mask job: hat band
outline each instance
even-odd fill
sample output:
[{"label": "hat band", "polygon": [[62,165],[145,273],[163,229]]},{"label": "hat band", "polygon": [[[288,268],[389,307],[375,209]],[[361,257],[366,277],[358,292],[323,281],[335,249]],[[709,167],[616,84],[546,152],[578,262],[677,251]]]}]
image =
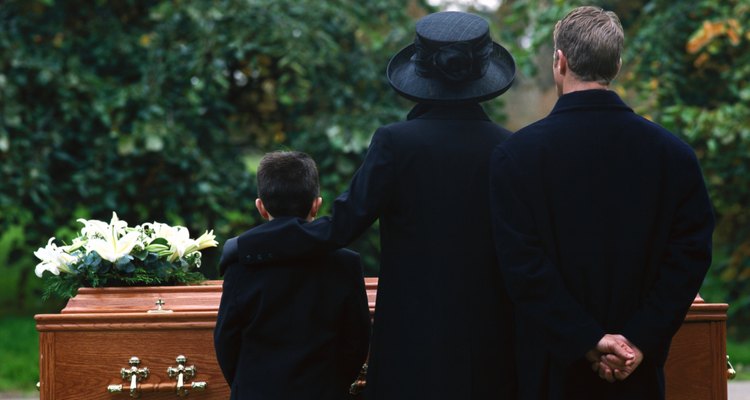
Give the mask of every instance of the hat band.
[{"label": "hat band", "polygon": [[453,82],[461,82],[479,79],[484,76],[489,65],[489,60],[493,51],[493,42],[488,34],[475,43],[467,41],[459,41],[437,47],[431,47],[417,35],[414,42],[416,52],[412,58],[414,62],[416,75],[426,78],[444,79]]}]

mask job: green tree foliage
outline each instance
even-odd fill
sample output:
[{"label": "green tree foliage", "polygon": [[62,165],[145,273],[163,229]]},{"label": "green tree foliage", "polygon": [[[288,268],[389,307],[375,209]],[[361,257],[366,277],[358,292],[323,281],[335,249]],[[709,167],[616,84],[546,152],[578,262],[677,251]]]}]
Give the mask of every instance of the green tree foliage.
[{"label": "green tree foliage", "polygon": [[742,0],[679,2],[653,1],[643,14],[644,21],[633,36],[632,56],[637,63],[630,76],[644,100],[642,110],[674,132],[678,132],[696,151],[701,161],[718,219],[718,227],[714,239],[716,255],[703,291],[730,303],[730,312],[735,327],[750,324],[750,240],[750,104],[750,30],[750,3]]},{"label": "green tree foliage", "polygon": [[[255,193],[252,173],[248,169],[264,151],[290,147],[308,152],[319,162],[326,205],[343,189],[360,162],[372,131],[379,125],[402,118],[409,104],[399,99],[385,83],[383,71],[390,56],[412,39],[413,19],[429,9],[420,1],[217,0],[213,1],[136,0],[85,1],[11,0],[0,3],[0,259],[8,287],[26,287],[19,297],[32,306],[36,293],[32,252],[52,235],[66,237],[78,229],[75,218],[106,218],[113,209],[132,224],[154,220],[188,226],[193,232],[215,228],[219,242],[260,222],[251,206]],[[618,12],[626,29],[625,67],[615,87],[640,112],[679,135],[694,147],[701,161],[720,223],[715,239],[716,257],[703,291],[711,301],[730,301],[735,322],[750,319],[750,297],[746,296],[750,274],[750,227],[748,170],[750,117],[748,5],[746,1],[600,0],[593,3]],[[494,35],[514,53],[521,75],[547,74],[549,58],[538,52],[550,45],[553,24],[580,2],[569,0],[505,0],[492,19]],[[360,243],[372,267],[377,241],[371,230]],[[209,277],[219,251],[205,257]],[[489,107],[500,121],[500,107]],[[16,306],[3,299],[3,307]]]},{"label": "green tree foliage", "polygon": [[[410,38],[412,26],[401,1],[389,0],[370,2],[295,0],[138,1],[134,0],[91,1],[13,0],[0,3],[0,233],[0,260],[13,260],[0,266],[23,283],[35,282],[33,251],[53,235],[62,236],[78,229],[76,218],[107,218],[113,210],[132,225],[154,220],[188,226],[192,233],[214,228],[220,242],[260,222],[252,204],[255,197],[254,178],[245,165],[262,151],[287,147],[309,152],[319,161],[326,199],[338,194],[354,171],[375,127],[385,121],[403,118],[404,107],[384,82],[383,72],[389,56]],[[212,278],[219,251],[207,252],[203,271]]]}]

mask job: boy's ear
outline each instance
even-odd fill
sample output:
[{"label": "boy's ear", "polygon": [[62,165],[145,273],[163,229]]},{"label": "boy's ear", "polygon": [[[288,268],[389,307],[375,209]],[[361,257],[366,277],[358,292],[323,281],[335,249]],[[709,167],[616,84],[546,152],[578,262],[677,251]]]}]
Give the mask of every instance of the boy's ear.
[{"label": "boy's ear", "polygon": [[270,215],[266,209],[261,199],[260,198],[256,198],[255,205],[260,214],[262,218],[266,220],[270,220]]},{"label": "boy's ear", "polygon": [[322,197],[318,197],[313,200],[309,216],[309,218],[315,218],[319,210],[323,200]]}]

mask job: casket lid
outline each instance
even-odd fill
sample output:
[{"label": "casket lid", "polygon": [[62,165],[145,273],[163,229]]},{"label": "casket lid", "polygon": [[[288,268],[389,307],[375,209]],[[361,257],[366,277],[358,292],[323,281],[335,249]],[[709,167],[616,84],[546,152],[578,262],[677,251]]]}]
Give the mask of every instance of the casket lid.
[{"label": "casket lid", "polygon": [[222,281],[212,280],[195,285],[177,286],[127,287],[80,288],[76,296],[70,299],[61,314],[102,313],[141,313],[159,310],[158,302],[162,303],[161,310],[177,312],[217,311],[222,291]]}]

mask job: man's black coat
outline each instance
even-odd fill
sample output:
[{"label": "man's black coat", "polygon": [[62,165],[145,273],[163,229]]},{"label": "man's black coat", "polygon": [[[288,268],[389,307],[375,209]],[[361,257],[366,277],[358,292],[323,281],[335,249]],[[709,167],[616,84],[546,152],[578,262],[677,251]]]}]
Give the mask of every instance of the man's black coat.
[{"label": "man's black coat", "polygon": [[[633,113],[613,91],[591,90],[562,95],[549,116],[517,132],[493,153],[491,190],[494,231],[499,260],[518,317],[519,371],[523,399],[662,399],[664,391],[663,367],[672,337],[680,325],[701,284],[711,260],[711,237],[714,225],[712,210],[697,160],[691,148],[663,128]],[[594,347],[604,333],[621,333],[645,353],[643,364],[625,381],[611,384],[598,378],[583,359],[585,352]]]},{"label": "man's black coat", "polygon": [[[355,379],[367,355],[370,330],[370,320],[361,263],[358,254],[344,249],[322,256],[263,266],[247,267],[238,263],[236,239],[230,239],[224,247],[221,266],[225,270],[223,290],[214,337],[217,358],[225,378],[231,387],[231,399],[243,400],[322,399],[343,400],[352,398],[348,393],[349,386]],[[279,218],[266,224],[273,225],[284,220]]]},{"label": "man's black coat", "polygon": [[381,268],[372,340],[367,398],[380,400],[417,399],[512,399],[514,381],[512,333],[512,315],[495,257],[490,224],[488,183],[490,152],[510,133],[491,122],[478,104],[445,107],[417,105],[407,121],[379,128],[374,135],[364,162],[353,178],[348,190],[334,201],[332,217],[305,224],[295,220],[282,227],[264,228],[239,237],[239,252],[243,263],[254,263],[342,246],[353,240],[378,218],[380,222],[381,246]]}]

